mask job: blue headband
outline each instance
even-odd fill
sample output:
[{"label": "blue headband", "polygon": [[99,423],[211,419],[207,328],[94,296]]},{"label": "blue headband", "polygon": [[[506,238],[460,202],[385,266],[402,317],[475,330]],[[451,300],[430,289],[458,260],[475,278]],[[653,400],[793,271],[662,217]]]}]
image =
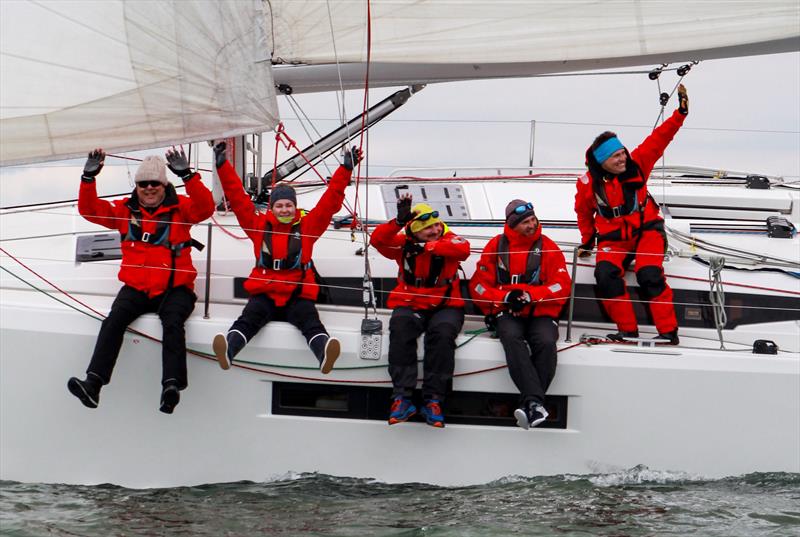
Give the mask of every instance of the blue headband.
[{"label": "blue headband", "polygon": [[593,151],[593,155],[599,164],[601,164],[607,160],[612,154],[621,149],[625,149],[617,137],[612,137],[604,142]]}]

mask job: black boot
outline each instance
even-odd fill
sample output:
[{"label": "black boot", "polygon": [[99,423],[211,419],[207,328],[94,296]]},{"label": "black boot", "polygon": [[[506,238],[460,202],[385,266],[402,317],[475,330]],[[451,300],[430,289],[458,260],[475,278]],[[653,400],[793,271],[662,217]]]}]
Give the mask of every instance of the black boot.
[{"label": "black boot", "polygon": [[338,358],[341,350],[341,346],[338,339],[331,337],[327,334],[322,333],[312,337],[309,342],[309,346],[320,364],[320,369],[323,374],[328,374],[332,369],[335,362]]},{"label": "black boot", "polygon": [[667,345],[679,345],[678,330],[676,329],[672,331],[664,334],[661,333],[653,339],[657,342],[661,342]]},{"label": "black boot", "polygon": [[630,331],[623,331],[621,330],[615,333],[607,335],[608,339],[614,341],[623,341],[628,338],[638,338],[639,336],[638,330]]},{"label": "black boot", "polygon": [[178,405],[180,398],[180,393],[176,384],[171,383],[164,386],[161,395],[159,411],[168,414],[172,414],[174,409]]},{"label": "black boot", "polygon": [[233,358],[242,350],[247,343],[245,336],[239,330],[232,330],[225,334],[219,333],[214,338],[212,345],[215,355],[221,368],[225,370],[229,369],[233,362]]},{"label": "black boot", "polygon": [[81,380],[75,377],[71,377],[68,381],[67,386],[69,391],[82,402],[83,405],[89,408],[97,408],[99,401],[99,396],[100,390],[103,384],[100,378],[96,375],[92,373],[88,373],[85,380]]}]

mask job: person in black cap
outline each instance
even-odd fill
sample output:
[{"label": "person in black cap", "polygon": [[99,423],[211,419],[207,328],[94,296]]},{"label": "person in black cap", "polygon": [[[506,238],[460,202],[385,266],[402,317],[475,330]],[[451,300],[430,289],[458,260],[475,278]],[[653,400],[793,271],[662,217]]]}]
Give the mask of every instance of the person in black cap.
[{"label": "person in black cap", "polygon": [[289,185],[279,184],[272,189],[267,213],[258,213],[254,204],[244,190],[242,182],[226,156],[226,144],[222,142],[214,147],[216,166],[224,192],[240,225],[254,245],[255,265],[243,287],[251,295],[242,313],[226,333],[219,333],[214,337],[212,347],[222,369],[229,369],[234,358],[259,331],[272,320],[285,320],[300,329],[320,365],[322,374],[329,373],[340,353],[340,342],[329,334],[321,322],[315,305],[319,292],[313,268],[312,253],[314,244],[327,228],[334,214],[341,209],[354,166],[362,157],[361,151],[355,148],[345,153],[343,163],[330,179],[326,190],[315,207],[307,213],[297,208],[296,191]]},{"label": "person in black cap", "polygon": [[570,293],[571,279],[566,269],[565,258],[556,243],[542,234],[532,203],[515,198],[505,208],[506,222],[503,233],[491,239],[485,247],[470,283],[471,295],[477,306],[494,322],[497,334],[503,346],[511,378],[521,393],[520,407],[514,413],[518,425],[526,430],[543,422],[549,416],[545,406],[545,394],[555,374],[557,360],[558,316]]}]

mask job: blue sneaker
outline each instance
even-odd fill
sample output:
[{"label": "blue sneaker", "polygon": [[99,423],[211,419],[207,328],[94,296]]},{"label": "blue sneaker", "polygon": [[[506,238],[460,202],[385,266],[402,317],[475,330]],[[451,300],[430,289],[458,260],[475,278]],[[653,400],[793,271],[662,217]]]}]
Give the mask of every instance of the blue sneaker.
[{"label": "blue sneaker", "polygon": [[416,414],[417,410],[408,398],[401,396],[395,397],[391,406],[391,411],[388,423],[391,425],[404,422]]},{"label": "blue sneaker", "polygon": [[441,408],[439,400],[433,399],[427,401],[425,407],[422,408],[423,415],[425,416],[427,424],[439,428],[444,428],[445,426],[444,417]]}]

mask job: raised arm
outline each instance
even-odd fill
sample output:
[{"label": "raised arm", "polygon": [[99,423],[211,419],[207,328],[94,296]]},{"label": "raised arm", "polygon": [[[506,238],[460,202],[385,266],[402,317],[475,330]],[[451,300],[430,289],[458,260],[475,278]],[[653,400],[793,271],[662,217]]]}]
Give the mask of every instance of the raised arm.
[{"label": "raised arm", "polygon": [[214,145],[215,163],[222,187],[225,195],[240,225],[246,234],[250,235],[257,232],[254,230],[256,219],[256,211],[255,206],[248,195],[245,192],[242,182],[231,163],[227,159],[225,155],[226,145],[224,141]]},{"label": "raised arm", "polygon": [[402,260],[403,250],[403,246],[406,240],[406,236],[400,232],[403,228],[393,219],[378,226],[373,230],[370,240],[370,245],[376,248],[381,255],[390,259],[397,260]]},{"label": "raised arm", "polygon": [[470,245],[468,241],[452,232],[448,231],[438,240],[424,243],[425,250],[435,255],[445,257],[453,258],[459,261],[464,261],[470,256]]},{"label": "raised arm", "polygon": [[672,115],[651,133],[631,154],[631,158],[638,164],[641,169],[643,177],[647,180],[655,164],[662,155],[667,147],[683,124],[688,113],[688,96],[684,86],[680,85],[678,89],[679,106]]},{"label": "raised arm", "polygon": [[96,189],[96,177],[103,168],[106,154],[100,147],[91,151],[88,155],[83,172],[79,191],[78,206],[79,214],[92,223],[111,229],[121,229],[122,219],[117,213],[115,205],[98,197]]},{"label": "raised arm", "polygon": [[202,183],[200,174],[191,170],[186,156],[183,149],[177,150],[173,148],[166,152],[165,156],[170,170],[184,182],[188,199],[181,204],[181,212],[184,219],[191,223],[198,223],[208,218],[213,214],[214,208],[213,196],[206,186]]}]

